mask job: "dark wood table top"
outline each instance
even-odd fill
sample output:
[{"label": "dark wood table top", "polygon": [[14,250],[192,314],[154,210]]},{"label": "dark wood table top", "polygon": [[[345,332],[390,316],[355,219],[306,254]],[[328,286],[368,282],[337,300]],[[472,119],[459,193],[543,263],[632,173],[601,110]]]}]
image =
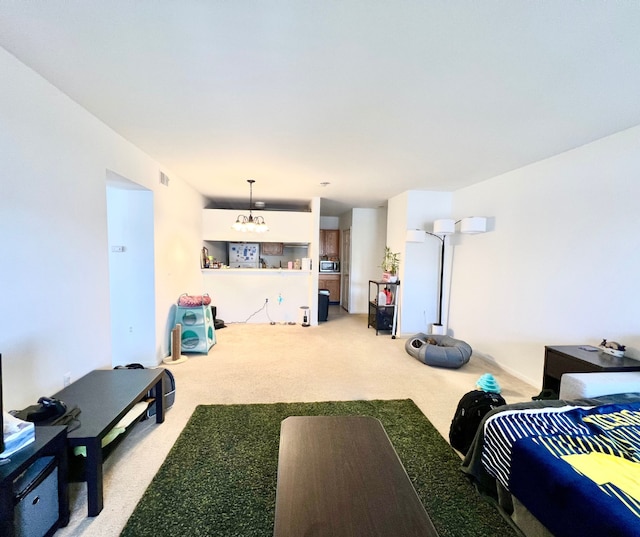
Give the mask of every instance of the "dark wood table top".
[{"label": "dark wood table top", "polygon": [[[599,369],[640,369],[640,361],[627,357],[618,357],[608,354],[596,347],[588,345],[550,345],[545,348],[567,356],[573,358],[589,363]],[[586,349],[595,349],[593,350],[584,350]]]},{"label": "dark wood table top", "polygon": [[80,427],[68,432],[68,440],[71,445],[82,444],[82,440],[86,438],[103,438],[123,416],[163,377],[163,368],[155,369],[130,369],[94,370],[54,395],[53,397],[62,401],[70,408],[76,404],[81,410],[79,415]]},{"label": "dark wood table top", "polygon": [[279,456],[274,537],[406,537],[437,537],[437,533],[417,495],[382,425],[377,419],[363,416],[324,416],[302,417],[294,416],[282,421]]},{"label": "dark wood table top", "polygon": [[66,426],[35,426],[35,440],[30,444],[15,452],[8,458],[9,460],[0,465],[0,480],[3,480],[10,476],[14,477],[21,472],[37,458],[42,456],[42,452],[47,455],[51,455],[50,451],[43,449],[49,447],[51,443],[57,441],[59,436],[63,435],[66,437],[65,430]]}]

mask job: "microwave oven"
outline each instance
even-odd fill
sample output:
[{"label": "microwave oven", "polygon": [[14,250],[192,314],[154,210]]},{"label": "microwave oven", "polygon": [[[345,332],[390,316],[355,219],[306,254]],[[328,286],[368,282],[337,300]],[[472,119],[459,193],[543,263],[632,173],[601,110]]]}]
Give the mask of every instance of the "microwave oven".
[{"label": "microwave oven", "polygon": [[319,272],[339,272],[339,261],[320,260],[319,263]]}]

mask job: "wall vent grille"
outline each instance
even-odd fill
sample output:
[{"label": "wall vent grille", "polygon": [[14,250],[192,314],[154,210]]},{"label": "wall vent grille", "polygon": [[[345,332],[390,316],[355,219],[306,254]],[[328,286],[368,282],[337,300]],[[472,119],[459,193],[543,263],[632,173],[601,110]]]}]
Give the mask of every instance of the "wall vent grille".
[{"label": "wall vent grille", "polygon": [[166,174],[161,171],[160,172],[160,183],[166,186],[170,185],[169,184],[169,178]]}]

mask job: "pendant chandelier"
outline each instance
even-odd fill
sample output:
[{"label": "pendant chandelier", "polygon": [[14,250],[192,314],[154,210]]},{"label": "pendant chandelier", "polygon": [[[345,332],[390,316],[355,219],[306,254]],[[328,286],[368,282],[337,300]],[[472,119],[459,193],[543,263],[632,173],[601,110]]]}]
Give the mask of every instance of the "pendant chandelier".
[{"label": "pendant chandelier", "polygon": [[262,216],[253,217],[252,212],[252,208],[253,204],[252,199],[252,187],[255,180],[251,179],[246,181],[250,184],[249,216],[241,215],[238,216],[235,222],[232,226],[233,229],[244,232],[256,232],[261,233],[265,232],[269,229]]}]

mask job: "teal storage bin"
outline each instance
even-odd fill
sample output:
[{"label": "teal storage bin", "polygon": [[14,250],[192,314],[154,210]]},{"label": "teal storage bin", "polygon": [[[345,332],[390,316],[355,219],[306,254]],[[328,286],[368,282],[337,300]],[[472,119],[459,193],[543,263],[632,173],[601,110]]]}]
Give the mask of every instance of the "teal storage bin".
[{"label": "teal storage bin", "polygon": [[174,326],[178,324],[182,325],[181,346],[181,351],[187,353],[207,353],[216,342],[215,331],[213,317],[210,306],[185,307],[177,305],[176,309]]}]

